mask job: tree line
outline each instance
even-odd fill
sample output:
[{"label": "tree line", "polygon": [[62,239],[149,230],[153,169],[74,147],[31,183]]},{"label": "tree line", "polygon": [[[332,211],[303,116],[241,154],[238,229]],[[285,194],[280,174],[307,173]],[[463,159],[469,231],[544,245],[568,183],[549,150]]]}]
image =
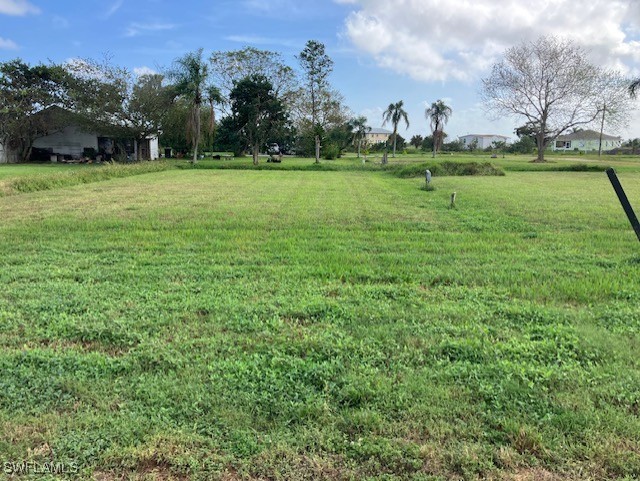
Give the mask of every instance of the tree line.
[{"label": "tree line", "polygon": [[250,47],[233,51],[215,51],[207,59],[201,49],[182,55],[162,72],[137,76],[128,69],[113,64],[110,60],[78,59],[61,63],[30,65],[19,59],[0,63],[0,143],[17,152],[20,160],[28,160],[35,140],[60,130],[71,122],[85,131],[97,132],[106,137],[140,141],[159,134],[161,144],[185,155],[189,153],[195,163],[203,150],[231,151],[238,155],[249,152],[258,162],[258,154],[269,141],[302,155],[313,155],[319,162],[320,156],[342,151],[354,141],[356,120],[346,106],[343,96],[331,86],[328,78],[334,66],[322,43],[310,39],[297,57],[299,64],[297,71],[286,64],[279,53]]},{"label": "tree line", "polygon": [[[371,129],[365,117],[355,117],[346,106],[344,97],[329,82],[334,65],[322,43],[310,39],[297,57],[297,69],[288,66],[279,53],[250,47],[232,51],[215,51],[207,58],[201,48],[178,58],[163,72],[138,76],[108,60],[77,59],[60,64],[52,63],[32,66],[19,59],[0,63],[0,143],[17,152],[21,160],[28,160],[35,140],[59,130],[71,122],[86,130],[117,139],[141,140],[160,134],[161,144],[191,157],[196,163],[201,151],[231,151],[236,155],[250,153],[255,164],[267,143],[274,143],[301,156],[335,158],[347,147],[354,146],[359,155],[367,146],[366,138]],[[537,147],[538,161],[544,161],[544,150],[563,133],[589,126],[599,129],[601,137],[605,128],[618,128],[627,124],[634,96],[640,87],[640,79],[630,80],[618,72],[598,67],[588,62],[588,53],[571,41],[547,36],[509,48],[482,81],[481,97],[488,111],[497,117],[510,116],[525,122],[515,130],[519,139],[510,149],[527,154]],[[458,141],[447,142],[444,128],[454,111],[442,100],[437,100],[424,110],[432,135],[412,137],[409,144],[431,151],[434,158],[439,150],[464,150]],[[396,155],[397,147],[405,142],[397,131],[402,122],[409,128],[409,119],[402,100],[390,104],[383,114],[383,125],[390,123],[393,131],[388,142],[377,147]]]}]

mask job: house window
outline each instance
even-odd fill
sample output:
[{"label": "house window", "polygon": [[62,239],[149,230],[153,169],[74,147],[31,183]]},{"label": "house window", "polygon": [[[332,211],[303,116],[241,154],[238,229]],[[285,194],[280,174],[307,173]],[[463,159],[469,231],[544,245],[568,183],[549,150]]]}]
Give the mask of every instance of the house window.
[{"label": "house window", "polygon": [[570,149],[571,147],[571,141],[556,141],[556,148],[559,149]]}]

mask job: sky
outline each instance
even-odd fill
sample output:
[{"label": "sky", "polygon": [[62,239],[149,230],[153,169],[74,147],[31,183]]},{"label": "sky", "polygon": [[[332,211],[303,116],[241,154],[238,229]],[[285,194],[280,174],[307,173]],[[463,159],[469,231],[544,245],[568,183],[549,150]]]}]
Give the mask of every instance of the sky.
[{"label": "sky", "polygon": [[[382,127],[382,112],[391,104],[403,99],[411,126],[398,132],[408,139],[414,134],[427,135],[431,131],[423,111],[434,101],[442,99],[453,108],[453,114],[445,129],[451,139],[468,134],[499,134],[515,139],[514,128],[524,122],[516,118],[493,118],[484,110],[479,94],[481,79],[489,74],[491,66],[510,46],[548,34],[566,37],[587,49],[592,62],[634,76],[640,75],[640,0],[439,0],[38,0],[0,0],[0,62],[20,58],[32,64],[49,61],[60,62],[75,58],[103,59],[107,55],[113,63],[142,73],[167,69],[175,58],[202,47],[205,52],[235,50],[248,46],[280,52],[291,67],[298,67],[296,56],[310,39],[324,43],[335,64],[330,81],[344,96],[347,104],[355,115],[365,115],[371,127]],[[608,133],[628,138],[640,137],[640,111],[635,111],[628,129]]]}]

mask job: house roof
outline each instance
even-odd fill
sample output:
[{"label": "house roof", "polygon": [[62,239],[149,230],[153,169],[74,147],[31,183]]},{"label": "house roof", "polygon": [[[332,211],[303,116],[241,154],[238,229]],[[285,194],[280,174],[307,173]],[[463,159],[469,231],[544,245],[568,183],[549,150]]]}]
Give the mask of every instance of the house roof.
[{"label": "house roof", "polygon": [[499,138],[508,139],[508,137],[502,135],[494,134],[469,134],[465,135],[459,137],[461,138],[469,137],[488,138],[495,138],[495,137]]},{"label": "house roof", "polygon": [[[592,130],[582,130],[569,134],[560,136],[556,139],[559,141],[584,140],[599,140],[600,136],[599,132]],[[603,134],[602,139],[605,140],[621,140],[621,138],[605,134]]]},{"label": "house roof", "polygon": [[383,128],[371,128],[370,131],[366,132],[369,134],[392,134],[392,132]]}]

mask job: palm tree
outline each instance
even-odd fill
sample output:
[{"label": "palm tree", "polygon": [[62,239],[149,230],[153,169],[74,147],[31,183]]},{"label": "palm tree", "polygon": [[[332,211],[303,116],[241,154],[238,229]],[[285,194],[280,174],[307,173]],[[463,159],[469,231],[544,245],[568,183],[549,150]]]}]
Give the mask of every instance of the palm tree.
[{"label": "palm tree", "polygon": [[433,153],[432,157],[435,157],[442,137],[444,125],[447,123],[452,113],[451,107],[447,106],[441,99],[431,104],[431,106],[425,110],[425,116],[430,122],[430,126],[432,130],[433,138]]},{"label": "palm tree", "polygon": [[357,146],[357,157],[360,158],[361,148],[363,140],[365,140],[367,133],[371,131],[371,127],[367,126],[367,117],[361,116],[351,120],[350,125],[352,130],[354,142],[356,142]]},{"label": "palm tree", "polygon": [[201,48],[196,51],[188,53],[174,61],[174,66],[168,73],[168,78],[173,80],[175,89],[178,95],[182,96],[187,99],[190,104],[190,112],[189,119],[187,123],[187,136],[191,141],[193,149],[193,163],[197,162],[198,148],[200,143],[201,129],[201,116],[200,112],[206,88],[206,84],[209,74],[208,64],[203,58],[203,49]]},{"label": "palm tree", "polygon": [[386,111],[383,114],[383,126],[390,121],[393,126],[393,137],[394,141],[393,146],[393,157],[395,158],[396,151],[397,131],[399,123],[404,119],[407,129],[409,126],[409,124],[407,112],[403,108],[403,102],[402,100],[394,104],[390,104]]},{"label": "palm tree", "polygon": [[634,79],[629,87],[629,91],[632,97],[635,98],[638,90],[639,92],[640,90],[640,78],[635,78],[637,79]]},{"label": "palm tree", "polygon": [[210,139],[212,143],[212,150],[213,146],[214,134],[216,125],[215,106],[217,104],[221,104],[223,100],[222,95],[220,91],[215,85],[210,85],[205,88],[206,94],[206,98],[209,104],[210,115],[209,119],[208,132]]}]

